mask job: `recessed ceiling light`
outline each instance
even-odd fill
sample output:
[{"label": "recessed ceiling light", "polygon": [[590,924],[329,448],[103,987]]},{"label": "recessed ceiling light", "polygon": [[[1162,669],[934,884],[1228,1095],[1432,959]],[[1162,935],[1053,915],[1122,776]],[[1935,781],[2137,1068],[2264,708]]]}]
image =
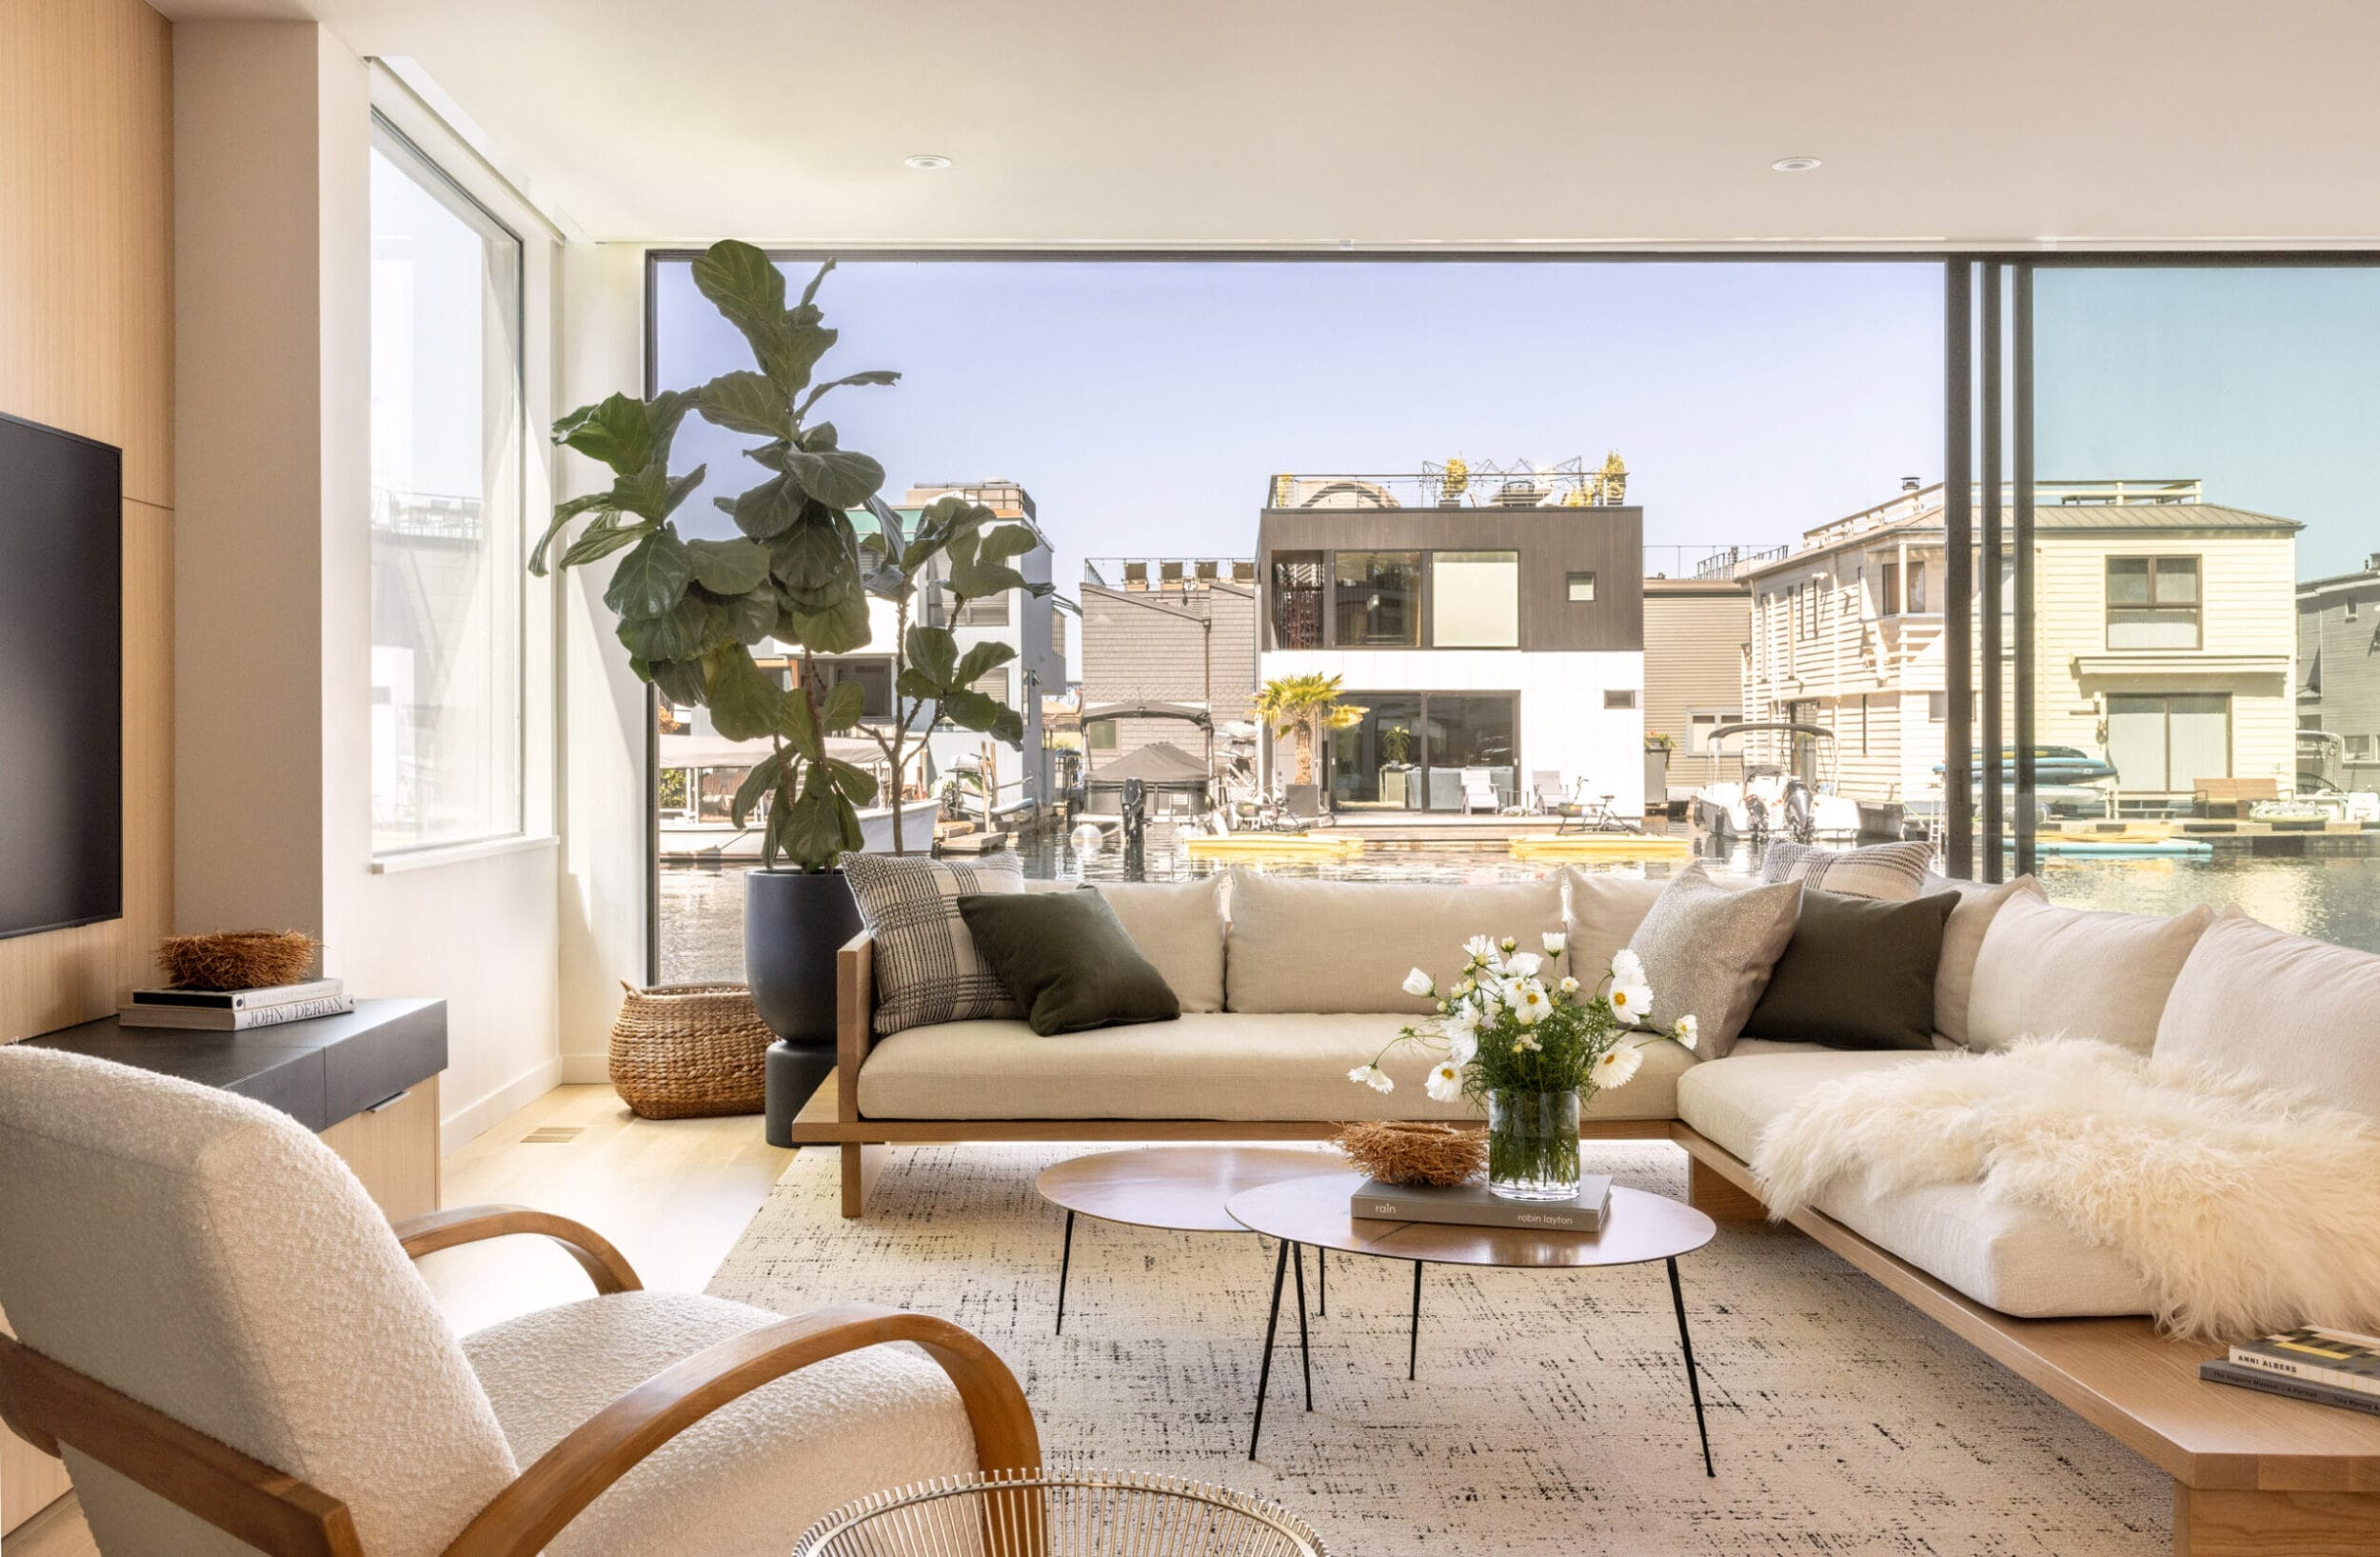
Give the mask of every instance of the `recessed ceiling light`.
[{"label": "recessed ceiling light", "polygon": [[910,169],[920,170],[941,170],[952,167],[953,159],[947,155],[932,153],[920,153],[903,158],[903,165]]},{"label": "recessed ceiling light", "polygon": [[1773,170],[1789,173],[1809,171],[1818,169],[1822,164],[1818,157],[1807,155],[1795,155],[1778,159],[1772,164]]}]

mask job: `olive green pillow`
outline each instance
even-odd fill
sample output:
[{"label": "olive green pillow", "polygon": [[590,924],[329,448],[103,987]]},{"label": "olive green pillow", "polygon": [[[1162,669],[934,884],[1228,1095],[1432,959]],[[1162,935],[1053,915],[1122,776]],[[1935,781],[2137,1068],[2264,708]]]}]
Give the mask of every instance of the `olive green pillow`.
[{"label": "olive green pillow", "polygon": [[1960,898],[1952,891],[1903,902],[1884,901],[1806,888],[1794,932],[1744,1029],[1746,1036],[1780,1041],[1796,1041],[1847,1049],[1932,1049],[1935,1008],[1934,984],[1945,926]]},{"label": "olive green pillow", "polygon": [[1044,1036],[1179,1018],[1180,1002],[1162,975],[1138,949],[1112,908],[1095,889],[1051,893],[962,895],[956,904],[980,958],[1002,981],[1036,1033]]}]

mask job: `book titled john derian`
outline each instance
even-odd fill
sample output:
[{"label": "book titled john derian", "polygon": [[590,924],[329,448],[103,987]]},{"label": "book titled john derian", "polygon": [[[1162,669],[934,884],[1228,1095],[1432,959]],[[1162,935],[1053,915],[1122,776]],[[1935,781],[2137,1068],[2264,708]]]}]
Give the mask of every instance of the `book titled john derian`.
[{"label": "book titled john derian", "polygon": [[307,984],[237,991],[206,991],[172,989],[136,990],[130,1003],[119,1008],[119,1022],[123,1027],[237,1031],[345,1013],[354,1010],[354,1000],[345,994],[339,980],[319,980]]},{"label": "book titled john derian", "polygon": [[1352,1196],[1351,1213],[1355,1218],[1592,1233],[1600,1231],[1608,1218],[1611,1180],[1605,1175],[1581,1175],[1578,1196],[1569,1201],[1537,1202],[1510,1200],[1493,1194],[1484,1184],[1472,1183],[1449,1188],[1392,1185],[1368,1180]]}]

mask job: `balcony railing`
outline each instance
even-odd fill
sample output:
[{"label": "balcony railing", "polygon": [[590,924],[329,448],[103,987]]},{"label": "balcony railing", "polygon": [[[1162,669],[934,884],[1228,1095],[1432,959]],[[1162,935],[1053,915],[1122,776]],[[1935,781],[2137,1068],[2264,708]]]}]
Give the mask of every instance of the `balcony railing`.
[{"label": "balcony railing", "polygon": [[370,527],[374,531],[409,540],[431,540],[461,544],[478,544],[485,532],[481,500],[477,496],[410,492],[373,488],[370,494]]},{"label": "balcony railing", "polygon": [[1547,464],[1521,460],[1504,464],[1451,460],[1442,465],[1426,462],[1419,471],[1380,473],[1282,473],[1270,478],[1264,506],[1271,509],[1457,508],[1511,509],[1611,507],[1626,504],[1627,470],[1615,453],[1594,468],[1581,456]]}]

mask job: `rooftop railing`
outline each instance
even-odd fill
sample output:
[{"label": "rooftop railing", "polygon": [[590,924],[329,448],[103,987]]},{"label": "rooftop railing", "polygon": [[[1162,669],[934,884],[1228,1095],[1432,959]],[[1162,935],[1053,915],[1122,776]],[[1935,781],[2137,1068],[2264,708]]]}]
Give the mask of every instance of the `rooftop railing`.
[{"label": "rooftop railing", "polygon": [[1083,582],[1094,587],[1129,590],[1188,590],[1221,584],[1246,589],[1256,584],[1258,565],[1250,558],[1086,557],[1083,567]]},{"label": "rooftop railing", "polygon": [[1543,465],[1518,460],[1508,465],[1453,460],[1411,472],[1281,473],[1269,479],[1264,507],[1272,509],[1460,508],[1509,509],[1610,507],[1626,503],[1627,471],[1616,455],[1591,469],[1582,457]]}]

